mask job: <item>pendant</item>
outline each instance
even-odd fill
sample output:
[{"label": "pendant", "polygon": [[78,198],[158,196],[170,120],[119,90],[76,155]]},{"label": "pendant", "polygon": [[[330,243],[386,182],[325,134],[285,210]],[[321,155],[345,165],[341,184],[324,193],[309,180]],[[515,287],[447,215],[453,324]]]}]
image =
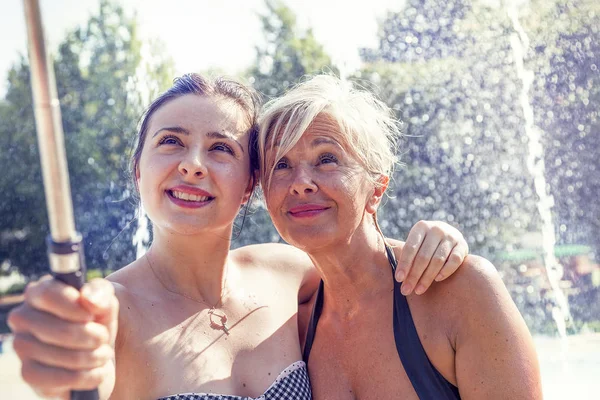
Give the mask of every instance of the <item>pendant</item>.
[{"label": "pendant", "polygon": [[[211,308],[208,313],[209,315],[211,328],[215,330],[222,330],[225,334],[229,335],[229,329],[226,324],[228,319],[225,313],[220,314],[216,312],[214,308]],[[215,321],[216,318],[220,322]]]}]

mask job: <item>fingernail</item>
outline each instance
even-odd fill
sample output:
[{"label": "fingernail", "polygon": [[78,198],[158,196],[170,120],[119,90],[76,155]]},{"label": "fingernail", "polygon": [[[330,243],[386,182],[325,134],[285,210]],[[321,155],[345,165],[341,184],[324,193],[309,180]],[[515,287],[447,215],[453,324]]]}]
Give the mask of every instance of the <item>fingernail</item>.
[{"label": "fingernail", "polygon": [[440,281],[444,278],[442,274],[440,273],[436,276],[435,281]]},{"label": "fingernail", "polygon": [[425,286],[421,285],[418,285],[415,290],[415,293],[418,295],[420,295],[426,291],[426,290]]},{"label": "fingernail", "polygon": [[396,275],[396,279],[398,282],[402,282],[404,280],[405,276],[405,274],[403,270],[397,270]]},{"label": "fingernail", "polygon": [[412,290],[412,286],[409,284],[403,284],[401,288],[401,293],[406,296],[406,295],[410,294]]}]

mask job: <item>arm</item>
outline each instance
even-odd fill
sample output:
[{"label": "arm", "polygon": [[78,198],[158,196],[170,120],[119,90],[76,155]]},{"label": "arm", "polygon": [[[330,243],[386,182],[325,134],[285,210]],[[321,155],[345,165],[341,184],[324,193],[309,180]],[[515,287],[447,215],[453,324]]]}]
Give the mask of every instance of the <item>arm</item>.
[{"label": "arm", "polygon": [[470,256],[455,278],[450,278],[450,291],[455,298],[452,329],[455,355],[456,378],[462,399],[542,399],[541,382],[538,360],[531,336],[526,325],[494,267],[485,259]]},{"label": "arm", "polygon": [[50,278],[44,278],[39,281],[29,285],[25,293],[25,302],[9,314],[8,323],[15,336],[14,341],[14,348],[22,363],[22,374],[25,381],[41,396],[64,399],[69,399],[70,390],[88,390],[98,387],[101,400],[109,398],[113,388],[115,379],[114,348],[117,329],[118,303],[113,287],[108,281],[99,279],[89,282],[80,291]]},{"label": "arm", "polygon": [[[438,221],[419,221],[411,228],[405,245],[395,251],[398,264],[396,275],[396,281],[403,282],[402,293],[408,296],[414,289],[417,294],[423,294],[434,281],[441,281],[452,275],[458,268],[468,254],[468,245],[462,234],[455,228],[446,223]],[[298,294],[298,304],[304,304],[308,302],[316,291],[321,277],[306,253],[290,245],[271,243],[258,245],[253,245],[234,250],[234,252],[249,252],[262,255],[263,262],[284,270],[291,277],[297,278],[299,283]]]}]

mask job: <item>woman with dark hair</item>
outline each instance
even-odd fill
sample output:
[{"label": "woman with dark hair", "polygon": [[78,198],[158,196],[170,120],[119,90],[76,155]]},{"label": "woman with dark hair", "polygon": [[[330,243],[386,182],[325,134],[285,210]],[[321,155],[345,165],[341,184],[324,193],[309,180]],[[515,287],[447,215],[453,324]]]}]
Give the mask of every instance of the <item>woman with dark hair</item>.
[{"label": "woman with dark hair", "polygon": [[[248,202],[254,189],[255,177],[251,171],[250,142],[256,135],[257,98],[252,90],[235,81],[223,79],[209,80],[197,75],[187,75],[176,80],[174,86],[152,103],[142,120],[132,168],[141,201],[153,225],[153,241],[146,255],[102,280],[91,281],[79,291],[49,278],[27,286],[25,303],[10,315],[8,322],[15,334],[14,347],[23,362],[23,378],[41,395],[67,399],[71,390],[83,390],[98,387],[102,399],[240,399],[245,398],[282,399],[310,399],[311,391],[299,344],[297,313],[301,304],[309,300],[317,288],[318,277],[309,258],[301,251],[283,244],[261,244],[230,250],[233,222],[242,205]],[[407,273],[407,278],[428,284],[440,273],[442,278],[454,272],[466,254],[466,245],[460,234],[447,225],[420,223],[413,233],[422,248],[408,255],[408,265],[417,260]],[[429,262],[434,255],[444,259]],[[443,264],[452,253],[453,260]]]}]

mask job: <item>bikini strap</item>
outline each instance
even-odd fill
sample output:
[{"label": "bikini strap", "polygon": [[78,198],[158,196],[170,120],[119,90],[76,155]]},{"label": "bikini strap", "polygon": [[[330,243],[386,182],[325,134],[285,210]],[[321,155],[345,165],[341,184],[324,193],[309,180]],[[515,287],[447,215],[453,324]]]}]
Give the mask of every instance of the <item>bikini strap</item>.
[{"label": "bikini strap", "polygon": [[323,306],[324,288],[324,284],[322,279],[317,290],[317,296],[315,301],[313,307],[310,318],[306,336],[303,354],[303,359],[308,368],[308,361],[309,357],[313,344],[316,332],[318,321],[321,315]]}]

